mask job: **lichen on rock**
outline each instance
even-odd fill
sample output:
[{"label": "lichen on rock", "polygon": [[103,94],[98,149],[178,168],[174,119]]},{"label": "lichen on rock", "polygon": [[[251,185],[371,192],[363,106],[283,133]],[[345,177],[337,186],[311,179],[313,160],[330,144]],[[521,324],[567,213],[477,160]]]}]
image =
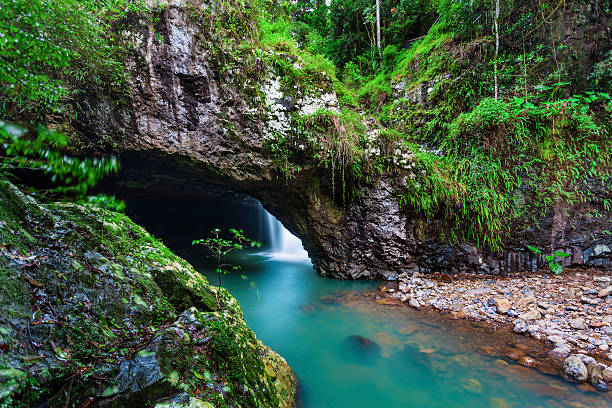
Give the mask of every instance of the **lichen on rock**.
[{"label": "lichen on rock", "polygon": [[28,406],[45,401],[50,406],[91,404],[114,407],[156,405],[160,406],[245,407],[289,407],[294,405],[295,380],[290,368],[282,358],[260,342],[246,325],[239,304],[226,290],[213,287],[185,261],[170,252],[164,245],[122,214],[87,206],[63,203],[40,204],[3,178],[0,185],[0,274],[3,284],[0,288],[0,406]]}]

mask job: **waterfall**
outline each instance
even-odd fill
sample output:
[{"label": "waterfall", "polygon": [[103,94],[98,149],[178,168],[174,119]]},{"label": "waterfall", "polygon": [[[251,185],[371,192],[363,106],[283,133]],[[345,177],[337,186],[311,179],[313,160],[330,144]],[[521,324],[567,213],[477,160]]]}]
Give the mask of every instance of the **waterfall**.
[{"label": "waterfall", "polygon": [[266,248],[263,254],[264,255],[278,259],[292,261],[309,261],[308,254],[303,247],[301,240],[289,231],[270,213],[260,206],[260,218],[262,221],[264,233],[264,243]]}]

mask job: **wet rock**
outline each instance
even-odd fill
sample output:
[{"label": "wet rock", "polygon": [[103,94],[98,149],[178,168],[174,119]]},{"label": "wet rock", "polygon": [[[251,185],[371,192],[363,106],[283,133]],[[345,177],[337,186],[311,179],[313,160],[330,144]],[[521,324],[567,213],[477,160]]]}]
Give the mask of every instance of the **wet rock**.
[{"label": "wet rock", "polygon": [[161,373],[159,363],[154,352],[148,352],[143,350],[132,360],[125,360],[120,363],[120,371],[116,380],[118,384],[118,392],[121,393],[128,391],[132,393],[136,393],[149,387],[163,379],[164,377]]},{"label": "wet rock", "polygon": [[577,355],[571,355],[564,360],[563,366],[563,370],[565,378],[570,381],[577,382],[581,383],[587,381],[588,377],[588,370],[581,357]]},{"label": "wet rock", "polygon": [[594,362],[590,362],[592,363],[587,364],[588,378],[588,380],[591,384],[596,385],[603,379],[602,369],[600,368],[598,363]]},{"label": "wet rock", "polygon": [[530,310],[520,315],[519,314],[519,319],[526,321],[532,321],[541,319],[542,317],[541,313],[537,310],[536,309],[532,309]]},{"label": "wet rock", "polygon": [[[208,383],[197,376],[206,374],[236,391],[245,377],[259,390],[257,394],[224,393],[224,402],[233,406],[292,407],[295,384],[293,374],[283,359],[256,339],[246,324],[237,301],[225,290],[213,287],[191,266],[123,214],[68,203],[42,204],[37,222],[0,210],[0,242],[4,239],[2,224],[7,217],[30,231],[36,239],[28,248],[28,254],[37,260],[36,268],[29,271],[32,280],[41,281],[41,286],[34,285],[23,279],[15,280],[19,303],[0,295],[0,320],[5,322],[10,315],[12,332],[0,327],[0,361],[0,400],[22,398],[32,402],[32,406],[44,406],[62,393],[61,404],[56,400],[51,405],[78,407],[94,406],[125,407],[153,406],[155,402],[183,391],[195,397]],[[0,244],[0,270],[19,277],[23,268],[4,261],[4,247]],[[44,354],[43,361],[23,364],[33,353],[26,348],[12,344],[30,344]],[[48,323],[29,325],[32,316],[40,320],[50,318],[63,322],[61,328],[51,330]],[[77,233],[74,231],[98,231],[103,222],[117,226],[112,234]],[[172,286],[191,296],[185,303],[174,302]],[[32,301],[33,287],[49,308],[41,311]],[[0,203],[4,205],[8,184],[0,177]],[[211,345],[217,340],[240,352],[234,353]],[[204,308],[177,309],[174,305],[201,304]],[[164,284],[155,281],[153,273],[164,272]],[[65,387],[67,378],[75,378],[73,392]],[[34,381],[41,385],[36,390],[22,387]],[[8,350],[4,345],[8,334],[13,342]],[[53,235],[53,245],[43,244]],[[35,203],[31,198],[24,203],[29,207]],[[99,401],[91,403],[90,397],[99,397]],[[213,309],[222,309],[216,313],[207,312]],[[9,309],[20,313],[8,314]],[[13,237],[19,239],[19,231]]]},{"label": "wet rock", "polygon": [[605,382],[610,383],[612,383],[612,367],[606,367],[602,372],[602,378]]},{"label": "wet rock", "polygon": [[171,398],[157,403],[153,408],[212,408],[212,406],[209,402],[205,402],[197,398],[195,398],[186,393],[179,393]]},{"label": "wet rock", "polygon": [[527,332],[527,325],[525,321],[521,319],[516,319],[514,322],[514,326],[513,331],[516,333],[522,334]]},{"label": "wet rock", "polygon": [[409,306],[413,307],[411,308],[419,309],[421,305],[420,304],[416,297],[411,297],[409,301]]},{"label": "wet rock", "polygon": [[529,356],[524,356],[519,359],[519,364],[520,364],[526,367],[535,367],[537,364],[536,360],[533,358]]}]

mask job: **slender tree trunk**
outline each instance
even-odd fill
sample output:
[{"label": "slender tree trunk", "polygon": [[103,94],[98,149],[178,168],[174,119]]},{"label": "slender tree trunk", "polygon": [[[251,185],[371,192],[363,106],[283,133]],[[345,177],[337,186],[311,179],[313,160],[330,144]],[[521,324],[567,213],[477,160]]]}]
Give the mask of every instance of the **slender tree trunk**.
[{"label": "slender tree trunk", "polygon": [[376,39],[379,56],[380,63],[382,64],[381,38],[381,28],[380,7],[380,0],[376,0]]},{"label": "slender tree trunk", "polygon": [[495,48],[494,71],[495,93],[495,99],[497,100],[499,95],[498,78],[498,67],[499,45],[499,26],[498,21],[500,13],[500,0],[495,0],[495,12],[493,22],[494,22],[495,40]]}]

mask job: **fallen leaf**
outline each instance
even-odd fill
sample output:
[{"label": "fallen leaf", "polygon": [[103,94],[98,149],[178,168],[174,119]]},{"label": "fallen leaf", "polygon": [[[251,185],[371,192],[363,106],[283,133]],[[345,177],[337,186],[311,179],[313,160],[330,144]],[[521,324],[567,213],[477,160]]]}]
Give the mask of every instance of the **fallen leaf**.
[{"label": "fallen leaf", "polygon": [[10,345],[6,344],[0,343],[0,350],[6,351],[10,351],[11,348]]},{"label": "fallen leaf", "polygon": [[38,287],[42,287],[43,285],[43,284],[32,278],[27,275],[23,275],[26,280],[32,285]]},{"label": "fallen leaf", "polygon": [[50,341],[51,346],[57,358],[61,361],[68,361],[70,358],[70,353],[69,349],[63,349],[52,341]]}]

